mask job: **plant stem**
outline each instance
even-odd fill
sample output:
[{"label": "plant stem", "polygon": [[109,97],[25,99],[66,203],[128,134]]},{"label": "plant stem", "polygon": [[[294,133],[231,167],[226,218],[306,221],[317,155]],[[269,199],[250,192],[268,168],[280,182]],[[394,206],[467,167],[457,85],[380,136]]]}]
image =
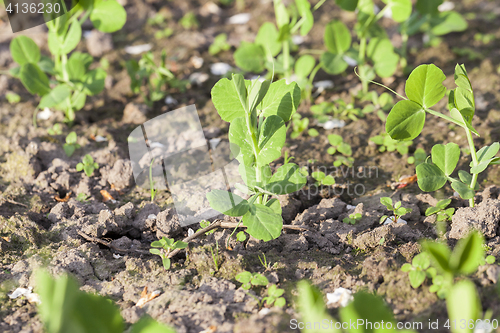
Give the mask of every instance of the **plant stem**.
[{"label": "plant stem", "polygon": [[[465,129],[469,145],[469,147],[471,151],[473,166],[479,165],[478,164],[478,162],[477,155],[473,140],[471,131],[469,129]],[[478,174],[474,173],[472,176],[471,184],[469,185],[474,191],[474,189],[476,185]],[[470,208],[475,206],[474,198],[470,198],[472,199],[469,199],[469,204]]]}]

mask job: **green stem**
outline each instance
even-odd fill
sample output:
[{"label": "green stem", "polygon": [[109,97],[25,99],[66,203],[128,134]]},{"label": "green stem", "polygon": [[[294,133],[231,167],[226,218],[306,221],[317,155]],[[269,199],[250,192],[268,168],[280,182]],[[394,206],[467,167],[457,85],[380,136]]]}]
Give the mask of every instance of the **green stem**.
[{"label": "green stem", "polygon": [[[291,34],[293,34],[299,30],[300,28],[304,23],[306,21],[305,17],[302,17],[293,27],[290,31]],[[326,0],[321,0],[313,7],[312,12],[316,11],[318,9],[324,4]]]},{"label": "green stem", "polygon": [[62,54],[61,57],[61,68],[64,82],[68,82],[69,80],[69,76],[67,71],[66,66],[68,59],[67,54]]},{"label": "green stem", "polygon": [[[469,146],[471,153],[472,158],[473,166],[477,166],[478,162],[476,150],[474,144],[471,131],[469,129],[465,129]],[[478,174],[474,173],[472,177],[471,183],[469,186],[473,189],[475,188],[478,176]],[[470,208],[475,206],[474,198],[470,198],[472,199],[469,199],[469,204]]]}]

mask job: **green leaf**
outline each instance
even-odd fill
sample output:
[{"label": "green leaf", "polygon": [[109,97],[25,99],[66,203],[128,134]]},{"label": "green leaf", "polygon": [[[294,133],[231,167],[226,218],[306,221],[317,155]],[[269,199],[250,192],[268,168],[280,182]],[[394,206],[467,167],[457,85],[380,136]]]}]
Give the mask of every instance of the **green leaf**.
[{"label": "green leaf", "polygon": [[398,101],[389,114],[386,121],[386,130],[392,139],[399,140],[412,140],[420,134],[425,124],[425,111],[418,103],[408,100]]},{"label": "green leaf", "polygon": [[432,192],[437,190],[444,186],[447,182],[448,178],[440,168],[433,164],[427,163],[422,163],[417,166],[416,170],[418,182],[420,189],[426,192]]},{"label": "green leaf", "polygon": [[271,83],[268,79],[262,82],[258,80],[252,80],[247,88],[248,98],[248,113],[252,113],[256,107],[260,104],[267,93],[269,89]]},{"label": "green leaf", "polygon": [[294,82],[287,84],[285,79],[282,79],[271,84],[267,93],[263,99],[259,109],[262,110],[262,116],[268,117],[272,115],[276,115],[282,118],[285,122],[290,120],[292,115],[296,112],[301,98],[301,91],[297,84]]},{"label": "green leaf", "polygon": [[265,70],[265,63],[266,59],[265,52],[263,46],[254,43],[242,42],[239,48],[235,51],[234,56],[235,64],[242,69],[247,72],[260,73]]},{"label": "green leaf", "polygon": [[439,12],[438,9],[439,5],[443,4],[443,0],[417,0],[416,7],[416,8],[420,13],[425,14],[435,14]]},{"label": "green leaf", "polygon": [[449,265],[449,259],[451,254],[449,248],[444,244],[436,242],[428,241],[423,241],[421,245],[423,250],[428,253],[433,264],[440,272],[445,273],[452,273]]},{"label": "green leaf", "polygon": [[432,27],[431,30],[432,34],[439,36],[445,35],[452,32],[456,32],[465,31],[468,26],[467,22],[458,12],[452,11],[442,12],[432,18],[430,23]]},{"label": "green leaf", "polygon": [[106,71],[100,68],[89,71],[83,78],[84,84],[84,91],[89,95],[95,95],[99,93],[104,89],[105,79],[107,75]]},{"label": "green leaf", "polygon": [[307,182],[307,178],[303,176],[299,168],[295,163],[291,163],[280,166],[271,178],[266,186],[266,190],[277,195],[292,193],[297,191],[301,189]]},{"label": "green leaf", "polygon": [[307,35],[312,28],[314,24],[314,18],[310,8],[311,6],[308,0],[295,0],[299,14],[304,21],[303,22],[302,26],[300,28],[300,34],[303,36]]},{"label": "green leaf", "polygon": [[[108,299],[101,296],[88,293],[81,292],[77,302],[79,302],[72,311],[74,323],[79,323],[84,332],[109,333],[121,333],[124,329],[124,324],[118,307]],[[92,321],[88,319],[92,317]]]},{"label": "green leaf", "polygon": [[39,105],[37,106],[41,109],[48,108],[50,108],[60,103],[70,96],[71,92],[71,89],[65,84],[60,84],[53,89],[47,94],[42,97]]},{"label": "green leaf", "polygon": [[406,272],[408,272],[412,270],[412,265],[408,263],[406,263],[402,265],[401,270],[401,271]]},{"label": "green leaf", "polygon": [[381,204],[382,204],[388,208],[388,210],[394,210],[393,203],[392,199],[389,197],[381,197],[380,200]]},{"label": "green leaf", "polygon": [[[471,117],[469,112],[464,112],[464,110],[461,111],[463,112],[458,111],[455,107],[450,112],[451,117],[455,119],[460,125],[462,127],[465,129],[468,129],[474,133],[479,136],[479,135],[476,130],[475,130],[467,119],[467,117]],[[466,108],[465,111],[467,111]]]},{"label": "green leaf", "polygon": [[492,145],[481,148],[476,154],[477,154],[477,158],[479,163],[486,161],[491,161],[492,158],[497,154],[500,149],[500,145],[498,142],[494,142]]},{"label": "green leaf", "polygon": [[13,60],[21,66],[28,63],[36,64],[40,61],[41,55],[40,50],[34,41],[30,37],[20,35],[13,39],[10,44],[10,49]]},{"label": "green leaf", "polygon": [[290,21],[290,18],[287,10],[284,4],[279,1],[275,1],[274,4],[275,14],[277,26],[278,26],[280,30],[281,28],[288,25]]},{"label": "green leaf", "polygon": [[496,260],[496,258],[492,255],[488,255],[485,260],[486,262],[486,263],[490,264],[494,264]]},{"label": "green leaf", "polygon": [[410,16],[411,14],[412,9],[412,5],[411,0],[383,0],[383,2],[387,4],[390,8],[392,15],[393,20],[399,23],[406,21]]},{"label": "green leaf", "polygon": [[367,49],[367,56],[374,61],[374,68],[377,74],[381,77],[389,77],[393,75],[396,70],[399,61],[399,57],[394,51],[393,46],[391,42],[388,38],[372,38],[369,43]]},{"label": "green leaf", "polygon": [[[269,52],[272,57],[276,57],[280,52],[283,44],[278,42],[279,33],[274,24],[270,22],[264,22],[260,28],[255,39],[255,44],[262,46],[265,51]],[[235,61],[236,59],[236,53],[235,55]],[[238,65],[239,67],[244,68],[242,67]]]},{"label": "green leaf", "polygon": [[250,206],[249,207],[249,202],[237,195],[227,191],[217,190],[213,190],[206,195],[206,196],[212,208],[226,215],[236,217],[245,215],[248,211]]},{"label": "green leaf", "polygon": [[92,22],[95,28],[102,32],[109,33],[115,32],[121,29],[124,25],[127,19],[127,15],[125,9],[115,0],[103,0],[96,3],[90,15],[90,19]]},{"label": "green leaf", "polygon": [[172,246],[173,249],[185,249],[188,245],[188,243],[181,241],[176,241]]},{"label": "green leaf", "polygon": [[158,249],[150,249],[150,251],[149,249],[150,253],[157,255],[161,255],[162,254],[160,250]]},{"label": "green leaf", "polygon": [[243,225],[247,227],[247,233],[256,238],[264,241],[268,241],[277,238],[281,233],[283,222],[281,216],[277,214],[270,208],[261,204],[254,204],[247,213],[243,216],[242,221]]},{"label": "green leaf", "polygon": [[247,166],[251,166],[255,161],[255,157],[252,144],[251,145],[252,140],[253,140],[248,132],[246,121],[242,116],[233,120],[230,125],[228,138],[231,143],[231,150],[233,154],[239,162]]},{"label": "green leaf", "polygon": [[427,208],[427,209],[425,213],[425,216],[429,216],[435,214],[440,211],[441,211],[441,209],[437,207],[431,207]]},{"label": "green leaf", "polygon": [[246,240],[246,235],[244,231],[239,231],[241,232],[238,232],[236,236],[238,241],[242,242]]},{"label": "green leaf", "polygon": [[327,138],[328,138],[329,143],[333,146],[336,147],[340,146],[343,142],[343,140],[342,136],[335,134],[329,134]]},{"label": "green leaf", "polygon": [[94,166],[92,165],[85,165],[84,163],[83,170],[88,177],[91,177],[93,174],[94,170]]},{"label": "green leaf", "polygon": [[483,237],[477,232],[471,232],[467,237],[460,240],[455,247],[451,255],[450,260],[450,268],[455,271],[459,272],[461,274],[468,275],[474,273],[479,265],[482,258],[484,258],[484,251],[483,247],[484,241]]},{"label": "green leaf", "polygon": [[270,115],[264,120],[259,138],[258,145],[260,151],[257,156],[257,167],[267,165],[281,156],[281,151],[285,142],[286,136],[286,127],[282,118],[276,115]]},{"label": "green leaf", "polygon": [[320,171],[314,171],[316,172],[312,172],[311,175],[315,180],[320,181],[325,178],[325,173]]},{"label": "green leaf", "polygon": [[345,24],[338,20],[333,20],[325,26],[324,39],[324,43],[328,51],[333,54],[342,54],[346,52],[350,47],[352,41],[350,31],[345,25]]},{"label": "green leaf", "polygon": [[334,185],[336,182],[334,177],[330,175],[328,175],[322,179],[321,183],[324,185],[329,186]]},{"label": "green leaf", "polygon": [[[246,90],[239,93],[237,90],[238,86],[235,82],[235,78],[238,78],[238,75],[234,75],[232,81],[225,78],[218,81],[212,89],[211,93],[213,103],[219,114],[224,121],[231,122],[236,118],[245,116],[246,94]],[[241,95],[243,99],[240,99],[240,93]]]},{"label": "green leaf", "polygon": [[456,181],[452,181],[451,185],[454,190],[459,193],[460,197],[463,199],[470,199],[474,198],[475,194],[474,190],[470,188],[469,184],[466,184],[460,181],[454,180]]},{"label": "green leaf", "polygon": [[276,300],[274,304],[275,306],[281,308],[285,306],[286,305],[286,301],[284,297],[280,297],[277,299]]},{"label": "green leaf", "polygon": [[[324,297],[320,290],[305,280],[302,280],[298,282],[297,286],[299,294],[297,303],[301,315],[302,321],[311,323],[318,322],[325,320],[329,322],[331,329],[327,332],[332,333],[340,333],[341,329],[334,329],[336,321],[331,317],[325,308],[323,297]],[[307,328],[301,332],[310,333],[315,333],[324,332],[325,330],[311,328]]]},{"label": "green leaf", "polygon": [[63,43],[59,46],[59,53],[57,54],[67,54],[71,52],[72,50],[76,48],[80,41],[81,40],[82,32],[81,26],[78,20],[74,20],[69,29]]},{"label": "green leaf", "polygon": [[303,55],[295,62],[294,71],[295,71],[295,75],[299,78],[307,78],[314,68],[316,61],[314,57],[310,55]]},{"label": "green leaf", "polygon": [[336,4],[342,8],[343,9],[349,11],[354,11],[356,8],[358,4],[358,0],[335,0]]},{"label": "green leaf", "polygon": [[263,275],[259,273],[257,273],[253,275],[251,279],[251,284],[255,286],[267,286],[269,283],[268,279]]},{"label": "green leaf", "polygon": [[251,273],[247,271],[244,271],[236,275],[235,279],[239,282],[245,284],[250,282],[252,277],[252,275]]},{"label": "green leaf", "polygon": [[25,63],[21,68],[20,73],[20,77],[21,81],[27,90],[32,94],[38,94],[42,96],[50,92],[49,80],[45,73],[42,72],[39,67],[35,64],[29,63]]},{"label": "green leaf", "polygon": [[428,254],[424,252],[417,255],[413,258],[412,263],[413,267],[417,267],[423,270],[426,270],[430,265],[430,259]]},{"label": "green leaf", "polygon": [[452,142],[445,145],[441,144],[437,144],[433,146],[431,153],[432,158],[432,162],[443,171],[446,176],[449,176],[455,169],[460,157],[460,149],[458,145]]},{"label": "green leaf", "polygon": [[426,277],[426,276],[425,272],[418,270],[414,270],[409,272],[410,285],[415,289],[419,287],[424,281]]},{"label": "green leaf", "polygon": [[162,261],[162,263],[165,269],[168,270],[170,269],[171,265],[171,260],[168,258],[163,258]]},{"label": "green leaf", "polygon": [[67,64],[67,69],[70,80],[82,80],[88,69],[93,60],[92,56],[88,54],[79,52],[74,52],[70,57]]},{"label": "green leaf", "polygon": [[[449,292],[446,300],[448,315],[450,322],[459,322],[464,319],[465,319],[468,324],[470,319],[474,324],[477,319],[481,318],[482,316],[481,302],[478,296],[474,283],[469,280],[464,280],[456,283]],[[472,333],[474,330],[473,324],[471,328],[467,325],[450,325],[451,332],[456,333]]]},{"label": "green leaf", "polygon": [[420,65],[411,73],[407,81],[406,80],[405,92],[409,99],[423,106],[425,109],[430,108],[439,102],[445,95],[446,89],[442,83],[446,78],[442,70],[432,64],[428,65]]},{"label": "green leaf", "polygon": [[342,73],[348,68],[348,63],[343,59],[343,55],[341,54],[335,54],[328,52],[326,52],[321,55],[321,60],[320,60],[323,68],[328,74],[335,75]]},{"label": "green leaf", "polygon": [[130,333],[175,333],[175,330],[169,327],[159,323],[151,318],[149,317],[143,317],[131,327]]},{"label": "green leaf", "polygon": [[[354,294],[354,299],[348,306],[339,309],[341,322],[356,322],[359,320],[363,320],[366,322],[379,322],[384,321],[384,327],[386,327],[387,323],[392,323],[392,327],[396,326],[392,311],[390,310],[381,297],[363,291],[359,291]],[[354,328],[350,327],[349,332],[351,333],[362,333],[367,332],[364,325],[354,325]],[[377,330],[372,331],[376,332]]]}]

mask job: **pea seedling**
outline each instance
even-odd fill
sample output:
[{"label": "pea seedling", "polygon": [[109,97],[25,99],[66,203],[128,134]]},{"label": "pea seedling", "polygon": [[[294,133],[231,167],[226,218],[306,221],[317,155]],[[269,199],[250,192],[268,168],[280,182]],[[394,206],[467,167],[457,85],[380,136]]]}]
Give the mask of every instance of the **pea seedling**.
[{"label": "pea seedling", "polygon": [[339,135],[333,134],[328,135],[328,140],[331,145],[327,150],[328,154],[333,155],[339,152],[344,156],[337,156],[336,160],[333,164],[336,168],[343,164],[349,167],[353,164],[354,160],[351,156],[352,152],[351,146],[347,143],[343,141],[343,138]]},{"label": "pea seedling", "polygon": [[255,238],[266,241],[276,238],[281,234],[283,222],[281,215],[281,208],[278,200],[270,197],[294,192],[306,185],[307,179],[297,165],[288,160],[272,174],[269,164],[273,161],[281,157],[281,152],[286,140],[286,127],[285,122],[290,120],[300,101],[300,90],[295,83],[286,84],[285,80],[274,82],[254,80],[250,81],[244,79],[242,75],[233,75],[231,80],[224,78],[218,81],[212,90],[212,99],[215,107],[223,120],[230,122],[228,138],[231,144],[231,150],[233,154],[240,163],[239,172],[245,184],[240,186],[251,197],[247,200],[231,192],[219,190],[213,190],[207,194],[207,198],[212,208],[226,215],[237,217],[242,216],[240,222],[247,228],[246,232]]},{"label": "pea seedling", "polygon": [[[52,58],[42,56],[38,47],[32,39],[26,36],[19,36],[13,39],[10,45],[13,60],[20,66],[10,70],[10,74],[19,79],[29,92],[41,96],[41,100],[34,113],[33,122],[36,127],[36,110],[53,107],[65,112],[67,122],[72,123],[75,117],[74,112],[82,109],[85,104],[87,96],[98,94],[103,90],[106,72],[99,68],[90,70],[93,59],[89,54],[74,52],[68,56],[79,44],[82,34],[82,24],[89,18],[95,28],[106,33],[114,32],[122,28],[126,21],[126,11],[116,0],[79,1],[66,15],[62,15],[51,20],[47,20],[47,26],[49,30],[47,44]],[[51,88],[48,74],[53,77],[52,81],[58,83],[55,87]]]},{"label": "pea seedling", "polygon": [[353,225],[357,223],[362,217],[362,214],[360,213],[353,213],[343,219],[343,223],[347,224],[351,224]]},{"label": "pea seedling", "polygon": [[267,305],[271,306],[275,306],[281,308],[285,306],[286,302],[285,298],[281,296],[284,294],[284,289],[282,289],[278,288],[275,284],[271,284],[267,290],[268,296],[263,298],[262,301],[263,302],[265,301]]},{"label": "pea seedling", "polygon": [[[158,101],[164,98],[166,94],[165,87],[168,83],[172,86],[182,86],[181,82],[176,81],[175,77],[171,71],[166,66],[166,51],[163,49],[161,56],[160,65],[155,64],[153,53],[149,52],[143,55],[139,61],[132,59],[126,62],[127,71],[131,79],[131,84],[130,86],[133,93],[140,94],[147,106],[152,107],[154,102]],[[143,89],[142,85],[145,83],[147,84]]]},{"label": "pea seedling", "polygon": [[[57,135],[61,135],[62,133],[62,128],[61,124],[57,123],[50,127],[52,128],[47,129],[47,133],[50,135],[54,136]],[[69,154],[68,158],[70,156]]]},{"label": "pea seedling", "polygon": [[169,270],[171,265],[171,261],[168,257],[168,254],[172,251],[176,249],[185,249],[188,245],[187,243],[180,241],[174,241],[174,239],[170,239],[166,237],[162,237],[159,241],[152,241],[151,246],[155,248],[148,250],[153,254],[159,255],[162,259],[163,266],[167,270]]},{"label": "pea seedling", "polygon": [[411,286],[416,289],[424,282],[427,276],[432,277],[436,275],[436,271],[434,267],[430,267],[430,257],[426,252],[422,252],[414,257],[411,264],[406,263],[401,267],[401,271],[405,272],[409,272],[409,277]]},{"label": "pea seedling", "polygon": [[68,157],[72,156],[75,150],[80,148],[80,146],[77,142],[77,136],[76,132],[72,131],[67,135],[65,141],[67,142],[63,145],[63,149]]},{"label": "pea seedling", "polygon": [[76,165],[76,170],[79,172],[83,170],[88,177],[92,177],[93,172],[99,168],[98,164],[94,162],[93,158],[88,154],[87,154],[82,158],[82,162],[81,162]]},{"label": "pea seedling", "polygon": [[322,185],[328,186],[336,184],[335,183],[335,179],[333,176],[329,175],[325,175],[325,173],[321,171],[316,171],[311,173],[311,176],[316,180],[316,184],[319,185],[319,184]]},{"label": "pea seedling", "polygon": [[[235,52],[234,57],[236,65],[242,69],[249,72],[260,73],[266,69],[270,72],[281,74],[289,81],[292,76],[292,68],[294,60],[290,54],[291,49],[294,45],[292,37],[295,33],[299,32],[301,36],[306,36],[313,27],[314,21],[313,12],[322,6],[325,1],[320,1],[312,10],[309,1],[305,0],[295,0],[295,6],[292,5],[287,8],[282,0],[274,0],[274,7],[276,23],[266,22],[261,26],[253,43],[243,42]],[[320,66],[315,64],[316,60],[311,56],[305,55],[298,59],[295,67],[299,85],[302,88],[307,88],[301,84],[308,82],[307,87],[312,87],[312,81]]]},{"label": "pea seedling", "polygon": [[451,199],[444,199],[437,202],[436,206],[427,208],[426,213],[425,211],[425,216],[430,216],[436,214],[437,220],[437,222],[447,221],[451,219],[455,211],[455,208],[445,208],[451,203]]},{"label": "pea seedling", "polygon": [[269,283],[268,279],[263,275],[259,273],[253,273],[253,274],[247,271],[240,272],[235,278],[238,282],[242,283],[242,289],[247,290],[248,290],[253,286],[267,286]]},{"label": "pea seedling", "polygon": [[[200,220],[200,225],[201,229],[208,227],[210,224],[210,222],[206,220],[202,220],[201,222]],[[209,231],[204,234],[207,235],[213,234],[216,230],[217,229],[213,229]]]},{"label": "pea seedling", "polygon": [[88,195],[82,192],[81,192],[76,196],[76,200],[81,201],[79,202],[84,202],[88,201],[89,197]]},{"label": "pea seedling", "polygon": [[393,139],[402,141],[415,139],[422,131],[424,126],[427,113],[437,116],[463,128],[467,137],[472,160],[470,164],[470,173],[463,170],[458,171],[459,180],[451,177],[458,163],[460,156],[460,148],[456,143],[438,144],[433,147],[431,153],[432,162],[428,161],[417,166],[418,185],[423,191],[432,192],[442,188],[449,180],[453,189],[464,199],[469,199],[469,204],[473,208],[475,192],[478,188],[477,179],[479,174],[484,171],[489,165],[500,164],[500,157],[495,157],[500,148],[500,144],[496,142],[477,151],[474,144],[472,133],[479,135],[472,125],[473,118],[475,111],[475,104],[473,90],[464,65],[456,65],[454,78],[457,88],[450,91],[448,102],[450,116],[435,111],[430,108],[438,103],[446,94],[446,89],[442,83],[446,78],[443,72],[434,64],[418,66],[410,75],[406,82],[405,91],[408,98],[398,102],[392,109],[387,118],[386,125],[386,131]]},{"label": "pea seedling", "polygon": [[393,212],[394,216],[389,217],[386,215],[382,216],[380,220],[380,223],[384,223],[388,217],[393,223],[397,223],[399,219],[400,218],[406,214],[412,212],[412,209],[403,207],[400,205],[402,205],[401,201],[396,202],[393,206],[393,200],[389,197],[381,197],[380,200],[381,204],[383,204],[388,210]]},{"label": "pea seedling", "polygon": [[473,231],[465,238],[459,240],[452,252],[445,243],[430,241],[422,241],[422,248],[430,257],[432,266],[436,268],[438,275],[433,276],[433,285],[430,289],[431,292],[436,292],[440,298],[445,298],[453,284],[455,276],[469,275],[475,272],[480,264],[484,261],[484,241],[483,237],[479,232]]},{"label": "pea seedling", "polygon": [[213,57],[214,56],[223,51],[228,51],[231,47],[229,43],[227,43],[227,36],[225,33],[221,33],[215,37],[213,43],[210,45],[209,50],[209,55],[210,53]]}]

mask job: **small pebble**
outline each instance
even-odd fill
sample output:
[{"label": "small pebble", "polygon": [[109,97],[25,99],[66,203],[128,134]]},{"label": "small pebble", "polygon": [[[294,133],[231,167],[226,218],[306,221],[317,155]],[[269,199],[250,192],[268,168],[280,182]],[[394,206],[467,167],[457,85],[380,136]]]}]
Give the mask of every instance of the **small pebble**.
[{"label": "small pebble", "polygon": [[251,15],[248,13],[241,13],[230,17],[227,21],[227,24],[246,24],[250,19]]},{"label": "small pebble", "polygon": [[151,50],[152,46],[151,44],[140,44],[142,45],[128,46],[124,48],[124,49],[126,53],[134,55],[140,54]]}]

